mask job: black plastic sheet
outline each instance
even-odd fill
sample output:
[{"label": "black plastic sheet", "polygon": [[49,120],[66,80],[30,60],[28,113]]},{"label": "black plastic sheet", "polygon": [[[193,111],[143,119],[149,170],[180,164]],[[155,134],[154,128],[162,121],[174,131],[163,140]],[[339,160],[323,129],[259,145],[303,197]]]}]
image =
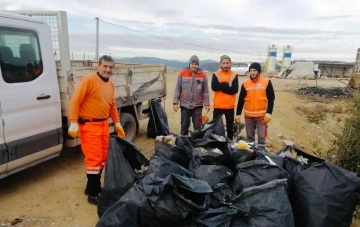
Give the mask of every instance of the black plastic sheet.
[{"label": "black plastic sheet", "polygon": [[165,111],[161,104],[161,99],[156,99],[158,100],[151,100],[149,104],[150,106],[150,118],[148,122],[147,131],[147,137],[150,138],[156,138],[156,136],[166,136],[170,134],[166,112]]}]

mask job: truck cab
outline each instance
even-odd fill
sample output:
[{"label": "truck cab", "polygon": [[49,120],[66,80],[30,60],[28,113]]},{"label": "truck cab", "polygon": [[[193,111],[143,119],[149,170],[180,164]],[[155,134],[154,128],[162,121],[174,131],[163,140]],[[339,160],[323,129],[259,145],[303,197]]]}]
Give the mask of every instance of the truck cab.
[{"label": "truck cab", "polygon": [[[80,138],[72,139],[67,133],[69,123],[68,116],[70,99],[83,75],[96,72],[98,64],[97,60],[70,60],[70,52],[68,36],[66,12],[61,11],[41,12],[15,12],[9,13],[0,11],[0,179],[40,163],[59,156],[64,147],[74,147],[81,143]],[[139,130],[139,121],[149,118],[150,109],[149,100],[160,99],[166,95],[166,66],[115,62],[115,65],[111,79],[115,87],[115,98],[120,117],[121,123],[127,135],[126,139],[132,141]],[[113,123],[109,117],[110,132],[113,132]],[[42,20],[42,16],[52,19],[50,21]],[[55,24],[49,24],[55,20]]]},{"label": "truck cab", "polygon": [[19,171],[22,166],[31,163],[35,165],[38,161],[42,161],[59,155],[62,148],[62,139],[63,135],[61,119],[59,86],[57,84],[56,69],[49,26],[42,21],[32,18],[14,14],[0,13],[0,116],[1,120],[0,137],[0,174],[5,172],[10,173],[15,170]]}]

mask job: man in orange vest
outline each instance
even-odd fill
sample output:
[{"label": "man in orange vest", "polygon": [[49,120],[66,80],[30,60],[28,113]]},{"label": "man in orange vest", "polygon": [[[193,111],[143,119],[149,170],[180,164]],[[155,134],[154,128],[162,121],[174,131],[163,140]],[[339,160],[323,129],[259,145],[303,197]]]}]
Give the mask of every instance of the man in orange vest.
[{"label": "man in orange vest", "polygon": [[267,125],[271,119],[272,115],[275,97],[274,89],[270,80],[260,75],[261,71],[261,65],[256,62],[250,65],[249,70],[250,74],[250,78],[244,81],[242,85],[239,97],[236,115],[235,122],[240,122],[240,116],[244,107],[245,122],[246,126],[247,139],[251,142],[255,142],[255,130],[257,130],[258,140],[258,149],[265,150],[266,139],[267,131]]},{"label": "man in orange vest", "polygon": [[220,68],[218,71],[213,73],[211,86],[214,93],[214,105],[213,118],[218,118],[216,117],[221,116],[224,114],[226,119],[227,137],[232,140],[234,132],[233,126],[234,122],[234,112],[236,99],[236,95],[238,92],[239,87],[238,82],[238,75],[234,72],[231,71],[231,59],[228,55],[224,55],[220,57]]},{"label": "man in orange vest", "polygon": [[181,135],[188,135],[188,131],[190,123],[190,118],[192,119],[194,130],[200,128],[202,124],[202,109],[204,105],[206,112],[209,112],[210,108],[209,97],[208,85],[207,78],[206,74],[199,68],[199,58],[194,54],[189,60],[189,66],[181,71],[178,77],[174,93],[173,102],[173,110],[177,113],[179,106],[179,102],[180,100],[181,116]]},{"label": "man in orange vest", "polygon": [[81,141],[81,148],[84,154],[87,178],[87,183],[85,193],[88,197],[88,202],[92,204],[97,204],[99,196],[101,192],[101,173],[106,161],[109,141],[109,131],[108,118],[111,117],[115,125],[115,130],[120,138],[125,138],[125,133],[120,123],[120,120],[114,97],[114,85],[110,79],[114,65],[114,59],[110,56],[104,55],[99,60],[98,71],[84,76],[81,79],[71,99],[69,109],[69,114],[70,126],[68,132],[72,138],[80,137]]}]

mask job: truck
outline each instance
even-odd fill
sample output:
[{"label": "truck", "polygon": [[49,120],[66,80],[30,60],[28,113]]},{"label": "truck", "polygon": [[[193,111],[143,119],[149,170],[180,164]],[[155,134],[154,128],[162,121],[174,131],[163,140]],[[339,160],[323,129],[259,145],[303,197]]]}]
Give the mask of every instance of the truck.
[{"label": "truck", "polygon": [[[67,132],[70,124],[68,119],[69,107],[69,102],[81,78],[85,75],[97,71],[98,61],[94,60],[70,60],[70,53],[66,12],[62,11],[41,12],[21,11],[14,12],[2,11],[0,15],[0,143],[0,179],[48,160],[58,157],[65,148],[78,146],[81,142],[80,138],[72,139]],[[115,98],[122,125],[126,133],[126,140],[132,141],[139,130],[139,121],[150,117],[150,100],[160,100],[166,96],[166,65],[150,65],[120,62],[116,62],[111,79],[115,86]],[[114,124],[109,117],[110,132],[114,133]]]}]

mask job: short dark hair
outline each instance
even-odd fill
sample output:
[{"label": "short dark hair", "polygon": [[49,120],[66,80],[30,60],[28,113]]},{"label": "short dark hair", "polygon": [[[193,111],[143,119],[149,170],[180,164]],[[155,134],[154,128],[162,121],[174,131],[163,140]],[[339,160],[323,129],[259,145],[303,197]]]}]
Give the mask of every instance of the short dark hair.
[{"label": "short dark hair", "polygon": [[115,63],[114,62],[114,60],[111,56],[107,55],[104,55],[100,57],[99,60],[99,65],[101,65],[102,61],[111,62]]}]

